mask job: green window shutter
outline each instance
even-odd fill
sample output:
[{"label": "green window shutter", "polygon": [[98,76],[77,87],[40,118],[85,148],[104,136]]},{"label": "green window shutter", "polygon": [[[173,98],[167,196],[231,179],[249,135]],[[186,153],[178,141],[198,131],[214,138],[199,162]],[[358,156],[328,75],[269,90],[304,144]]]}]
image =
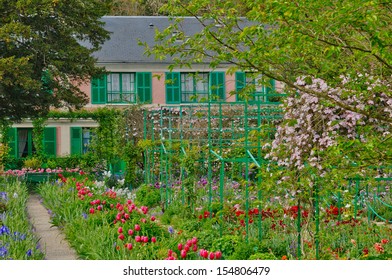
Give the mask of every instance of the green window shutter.
[{"label": "green window shutter", "polygon": [[94,104],[105,104],[107,99],[106,75],[103,75],[99,77],[94,77],[91,82],[91,103]]},{"label": "green window shutter", "polygon": [[78,155],[82,154],[82,128],[80,127],[72,127],[70,128],[71,142],[71,155]]},{"label": "green window shutter", "polygon": [[165,79],[166,83],[166,103],[170,104],[171,103],[180,103],[181,101],[181,97],[180,99],[181,93],[181,84],[180,73],[178,72],[167,72],[166,75]]},{"label": "green window shutter", "polygon": [[54,157],[55,155],[56,157],[56,127],[45,127],[44,130],[44,134],[43,141],[44,151],[45,155]]},{"label": "green window shutter", "polygon": [[211,100],[225,100],[225,72],[211,72],[210,75],[210,88]]},{"label": "green window shutter", "polygon": [[137,72],[136,75],[137,89],[137,93],[138,101],[142,103],[151,103],[152,101],[152,76],[151,72]]},{"label": "green window shutter", "polygon": [[237,101],[242,101],[242,99],[239,95],[239,94],[241,91],[246,85],[246,77],[245,72],[236,72],[235,82],[237,97]]},{"label": "green window shutter", "polygon": [[9,128],[8,133],[8,139],[9,155],[14,158],[16,158],[18,157],[17,148],[17,138],[18,140],[17,133],[17,129],[15,128]]}]

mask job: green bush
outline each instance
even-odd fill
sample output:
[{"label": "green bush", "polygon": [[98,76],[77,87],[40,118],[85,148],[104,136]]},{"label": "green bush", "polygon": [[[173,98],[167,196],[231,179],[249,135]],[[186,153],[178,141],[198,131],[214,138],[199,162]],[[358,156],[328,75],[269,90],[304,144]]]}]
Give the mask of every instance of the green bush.
[{"label": "green bush", "polygon": [[151,208],[159,205],[161,200],[160,193],[159,189],[156,188],[152,186],[146,185],[142,185],[137,189],[136,194],[136,198],[135,202],[139,205],[143,205]]},{"label": "green bush", "polygon": [[24,161],[24,167],[26,168],[37,169],[41,168],[41,165],[42,163],[40,159],[36,157],[31,157],[33,158],[29,158]]},{"label": "green bush", "polygon": [[249,258],[249,260],[277,260],[277,258],[271,253],[258,253],[251,255]]},{"label": "green bush", "polygon": [[219,250],[221,251],[223,256],[229,256],[233,255],[237,248],[240,244],[242,242],[238,236],[232,235],[225,235],[220,238],[216,239],[213,243],[212,248],[214,250]]}]

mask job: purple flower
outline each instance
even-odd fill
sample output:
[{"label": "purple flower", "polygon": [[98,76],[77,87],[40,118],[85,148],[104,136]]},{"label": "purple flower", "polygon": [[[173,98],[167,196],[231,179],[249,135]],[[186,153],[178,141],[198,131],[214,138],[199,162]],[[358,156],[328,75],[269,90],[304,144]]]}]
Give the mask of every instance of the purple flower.
[{"label": "purple flower", "polygon": [[0,257],[4,258],[8,253],[8,251],[6,247],[4,246],[2,247],[0,247]]},{"label": "purple flower", "polygon": [[32,255],[32,251],[30,248],[26,253],[27,257],[31,257]]},{"label": "purple flower", "polygon": [[168,232],[171,234],[175,233],[174,232],[174,230],[172,226],[169,226],[168,228]]},{"label": "purple flower", "polygon": [[18,240],[17,241],[21,240],[25,240],[26,238],[26,234],[23,234],[19,232],[14,232],[14,240]]},{"label": "purple flower", "polygon": [[87,219],[88,215],[86,213],[82,213],[82,217],[85,219]]},{"label": "purple flower", "polygon": [[4,225],[3,224],[0,228],[0,235],[9,235],[10,233],[10,231],[8,227]]},{"label": "purple flower", "polygon": [[7,193],[5,192],[0,192],[0,200],[7,201],[8,201]]}]

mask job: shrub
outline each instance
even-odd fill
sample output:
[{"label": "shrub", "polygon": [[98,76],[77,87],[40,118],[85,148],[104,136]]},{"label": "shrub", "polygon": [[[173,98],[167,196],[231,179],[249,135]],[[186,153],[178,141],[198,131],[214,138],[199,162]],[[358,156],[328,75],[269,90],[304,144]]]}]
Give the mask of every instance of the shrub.
[{"label": "shrub", "polygon": [[136,194],[136,203],[140,205],[144,205],[148,207],[154,207],[159,205],[161,199],[160,195],[160,191],[154,187],[147,185],[142,185],[137,189]]},{"label": "shrub", "polygon": [[30,169],[28,168],[36,170],[37,169],[41,168],[41,165],[42,163],[40,159],[36,157],[31,157],[33,158],[29,158],[24,161],[24,167]]}]

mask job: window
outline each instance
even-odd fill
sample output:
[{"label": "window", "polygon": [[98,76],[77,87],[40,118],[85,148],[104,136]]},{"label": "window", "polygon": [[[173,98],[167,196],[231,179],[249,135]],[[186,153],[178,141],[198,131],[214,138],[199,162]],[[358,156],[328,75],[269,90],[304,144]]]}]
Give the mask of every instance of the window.
[{"label": "window", "polygon": [[177,103],[207,102],[210,100],[213,101],[221,101],[225,99],[224,72],[196,73],[197,72],[189,73],[170,72],[166,74],[166,102],[170,104]]},{"label": "window", "polygon": [[[10,155],[15,158],[21,158],[33,156],[36,152],[36,148],[33,139],[33,128],[10,128],[8,134],[9,143],[10,151]],[[43,151],[46,156],[56,156],[56,127],[47,127],[44,129],[43,142]]]},{"label": "window", "polygon": [[242,101],[246,100],[250,101],[267,102],[275,102],[277,95],[275,91],[275,80],[270,80],[268,84],[263,83],[261,75],[256,75],[252,73],[236,72],[236,83],[237,101]]},{"label": "window", "polygon": [[152,98],[151,86],[152,80],[152,75],[148,72],[139,72],[135,73],[131,72],[114,73],[116,72],[99,77],[93,78],[91,83],[92,87],[91,95],[91,100],[92,104],[115,104],[140,103],[150,103]]},{"label": "window", "polygon": [[36,150],[33,142],[32,129],[33,128],[19,128],[21,129],[17,129],[17,152],[18,158],[22,158],[26,157],[31,156],[34,154]]},{"label": "window", "polygon": [[107,103],[135,103],[135,98],[136,91],[135,82],[135,73],[113,73],[108,75],[107,76]]},{"label": "window", "polygon": [[189,102],[198,101],[208,101],[208,92],[209,88],[208,77],[208,73],[200,73],[196,74],[192,73],[181,73],[181,102],[185,102],[185,103]]},{"label": "window", "polygon": [[93,132],[93,128],[83,127],[85,128],[79,127],[72,127],[70,128],[71,138],[71,155],[78,155],[87,153],[89,151],[89,147],[94,134]]}]

